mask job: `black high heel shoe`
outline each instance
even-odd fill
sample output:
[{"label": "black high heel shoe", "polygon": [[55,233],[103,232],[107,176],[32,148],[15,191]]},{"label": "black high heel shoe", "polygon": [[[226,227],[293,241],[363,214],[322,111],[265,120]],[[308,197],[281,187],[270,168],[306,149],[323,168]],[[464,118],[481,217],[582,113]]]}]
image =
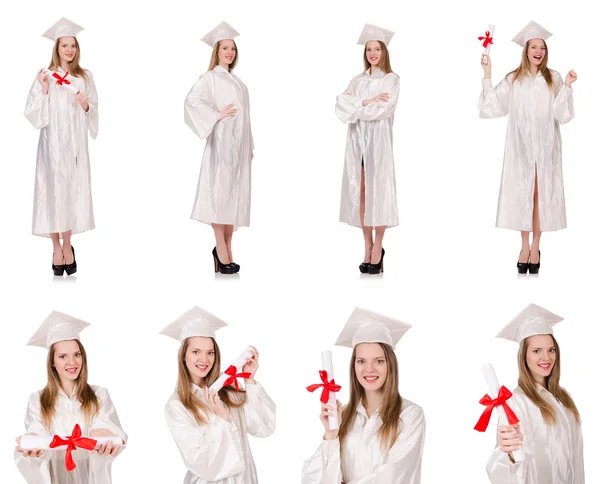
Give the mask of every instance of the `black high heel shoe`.
[{"label": "black high heel shoe", "polygon": [[540,265],[541,259],[541,251],[538,250],[538,263],[534,264],[533,263],[529,263],[529,273],[532,274],[538,274],[541,264]]},{"label": "black high heel shoe", "polygon": [[[523,263],[518,261],[517,264],[518,273],[521,274],[526,274],[528,270],[529,266],[529,262],[527,262]],[[520,253],[519,256],[520,258]]]},{"label": "black high heel shoe", "polygon": [[55,265],[53,261],[54,261],[54,255],[53,253],[52,269],[55,276],[62,276],[64,271],[65,271],[65,264],[63,264]]},{"label": "black high heel shoe", "polygon": [[214,263],[215,273],[219,272],[223,274],[233,274],[238,271],[236,271],[236,267],[233,263],[225,264],[221,263],[218,257],[217,252],[215,247],[212,252]]},{"label": "black high heel shoe", "polygon": [[77,272],[77,265],[75,257],[75,250],[73,246],[71,246],[71,248],[73,255],[73,263],[69,264],[65,264],[64,268],[67,275],[71,275]]},{"label": "black high heel shoe", "polygon": [[368,266],[368,273],[371,274],[379,274],[379,273],[384,271],[383,262],[384,257],[385,253],[385,251],[382,247],[382,254],[379,263],[375,264],[370,263]]},{"label": "black high heel shoe", "polygon": [[369,272],[369,268],[370,262],[364,262],[359,265],[359,271],[364,274]]}]

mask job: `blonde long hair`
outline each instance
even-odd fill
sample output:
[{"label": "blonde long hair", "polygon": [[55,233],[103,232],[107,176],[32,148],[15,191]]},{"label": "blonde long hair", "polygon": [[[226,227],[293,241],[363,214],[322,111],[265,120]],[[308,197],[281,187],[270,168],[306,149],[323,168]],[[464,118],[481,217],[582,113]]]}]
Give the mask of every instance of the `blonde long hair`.
[{"label": "blonde long hair", "polygon": [[[47,384],[40,394],[41,414],[43,426],[50,432],[53,418],[56,411],[56,404],[61,386],[59,376],[54,366],[55,344],[53,344],[48,352],[47,363],[47,376],[48,380]],[[100,406],[99,400],[92,388],[87,382],[88,376],[87,356],[84,348],[79,340],[73,340],[77,343],[82,356],[82,363],[80,371],[76,381],[75,389],[77,400],[81,403],[81,407],[87,423],[89,424],[98,413]]]},{"label": "blonde long hair", "polygon": [[[519,378],[518,384],[525,394],[540,411],[545,423],[551,425],[556,425],[556,414],[550,403],[547,402],[539,393],[537,389],[535,380],[527,364],[527,358],[528,340],[531,338],[527,338],[520,343],[518,355]],[[578,423],[580,423],[580,415],[576,406],[570,394],[560,386],[560,349],[556,340],[553,335],[549,335],[552,339],[556,352],[556,359],[552,370],[549,376],[545,378],[545,386],[548,391],[572,413]]]},{"label": "blonde long hair", "polygon": [[[83,68],[79,65],[80,55],[80,47],[77,38],[73,37],[75,40],[76,52],[72,60],[69,65],[69,72],[72,76],[76,77],[80,77],[87,80],[88,77]],[[59,48],[61,38],[56,39],[55,44],[53,49],[52,58],[50,63],[48,69],[55,71],[60,67],[60,63]]]},{"label": "blonde long hair", "polygon": [[[512,73],[514,76],[512,81],[513,85],[515,81],[521,81],[525,75],[529,74],[530,70],[530,63],[527,55],[529,46],[532,39],[530,39],[526,44],[523,50],[522,55],[521,63],[518,68],[508,73],[505,77],[508,78]],[[549,89],[552,90],[555,88],[550,69],[547,67],[548,61],[548,48],[545,41],[542,39],[545,49],[545,56],[538,68],[545,80]]]},{"label": "blonde long hair", "polygon": [[[387,374],[385,382],[382,388],[383,396],[379,413],[382,423],[377,434],[381,444],[382,452],[387,453],[400,435],[400,415],[402,408],[402,398],[398,390],[398,362],[393,349],[389,344],[378,343],[383,350],[387,364]],[[356,351],[356,346],[353,351],[350,366],[350,398],[349,402],[342,411],[342,421],[339,431],[339,440],[343,446],[344,441],[355,421],[357,408],[359,403],[366,404],[365,397],[365,390],[358,380],[355,369]]]},{"label": "blonde long hair", "polygon": [[[185,361],[186,353],[189,346],[189,338],[186,338],[181,344],[178,355],[178,379],[177,390],[179,398],[184,407],[192,414],[199,425],[204,424],[208,422],[205,416],[209,411],[208,406],[199,399],[193,392],[193,383],[191,375]],[[233,386],[228,386],[221,389],[218,394],[223,403],[230,408],[234,408],[241,407],[246,401],[246,396],[243,391],[237,392]],[[209,338],[213,341],[215,356],[214,363],[204,380],[207,387],[211,385],[220,377],[220,366],[221,356],[219,347],[217,343],[213,338]]]},{"label": "blonde long hair", "polygon": [[[387,74],[393,72],[390,62],[390,56],[386,44],[380,41],[377,41],[381,47],[382,53],[381,58],[377,66],[381,71]],[[365,44],[365,48],[363,54],[364,73],[365,72],[370,69],[371,65],[368,59],[367,54],[367,44]]]},{"label": "blonde long hair", "polygon": [[[214,46],[209,65],[208,71],[213,70],[219,63],[218,52],[222,41],[218,41],[216,45]],[[239,53],[237,45],[233,39],[226,39],[231,40],[234,44],[236,54],[234,59],[230,65],[229,64],[228,71],[230,72],[234,69],[238,61]]]}]

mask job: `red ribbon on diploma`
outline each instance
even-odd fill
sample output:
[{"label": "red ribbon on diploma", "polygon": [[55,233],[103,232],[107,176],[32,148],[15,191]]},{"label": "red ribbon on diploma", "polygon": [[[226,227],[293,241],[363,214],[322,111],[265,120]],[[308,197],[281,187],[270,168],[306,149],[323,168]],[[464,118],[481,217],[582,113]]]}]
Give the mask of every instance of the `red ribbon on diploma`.
[{"label": "red ribbon on diploma", "polygon": [[66,451],[65,460],[66,468],[69,472],[76,468],[72,455],[72,451],[78,448],[88,450],[92,450],[95,448],[97,441],[90,438],[82,437],[82,432],[79,424],[76,424],[71,435],[65,439],[63,439],[57,435],[54,435],[53,439],[49,447],[54,448],[64,445],[68,446]]},{"label": "red ribbon on diploma", "polygon": [[483,47],[487,49],[488,45],[493,44],[493,37],[490,37],[490,32],[488,31],[485,32],[485,37],[480,36],[479,38],[478,36],[478,40],[483,40]]},{"label": "red ribbon on diploma", "polygon": [[514,425],[520,421],[515,414],[505,401],[512,397],[512,393],[504,386],[501,386],[497,398],[493,399],[487,394],[478,402],[486,407],[474,429],[481,432],[485,432],[489,423],[493,409],[498,406],[502,406],[506,413],[510,425]]},{"label": "red ribbon on diploma", "polygon": [[321,403],[327,403],[329,399],[330,392],[337,392],[341,390],[341,386],[336,384],[334,380],[328,381],[328,376],[326,370],[320,370],[319,373],[321,379],[323,383],[319,384],[314,384],[306,387],[309,392],[314,392],[318,388],[322,387],[323,388],[320,399]]},{"label": "red ribbon on diploma", "polygon": [[231,364],[224,373],[230,376],[224,383],[223,386],[228,386],[232,384],[235,384],[236,391],[239,391],[239,387],[237,379],[242,378],[246,379],[251,378],[252,374],[247,372],[237,373],[237,368]]},{"label": "red ribbon on diploma", "polygon": [[51,75],[57,80],[56,84],[59,85],[66,84],[70,84],[70,81],[66,79],[69,73],[67,71],[63,77],[62,77],[57,73],[56,72]]}]

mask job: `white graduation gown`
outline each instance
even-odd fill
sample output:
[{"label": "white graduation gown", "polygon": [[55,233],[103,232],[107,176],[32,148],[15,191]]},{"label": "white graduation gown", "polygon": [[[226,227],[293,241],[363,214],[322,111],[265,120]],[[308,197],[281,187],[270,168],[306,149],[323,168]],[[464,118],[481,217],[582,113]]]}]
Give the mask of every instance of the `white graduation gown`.
[{"label": "white graduation gown", "polygon": [[[247,434],[260,438],[267,437],[274,432],[276,423],[276,407],[261,385],[257,381],[255,384],[247,383],[246,388],[247,401],[242,407],[230,409],[230,421],[225,421],[212,412],[207,416],[208,424],[198,425],[192,414],[182,405],[176,390],[166,404],[165,413],[168,427],[176,442],[188,471],[183,482],[187,484],[258,484],[257,473],[250,449]],[[193,385],[194,391],[199,398],[204,399],[202,388]]]},{"label": "white graduation gown", "polygon": [[[61,233],[70,231],[74,234],[95,228],[94,220],[91,187],[90,164],[88,149],[88,131],[93,140],[98,135],[98,98],[92,73],[86,69],[88,80],[70,75],[66,78],[88,98],[89,110],[85,112],[72,93],[63,86],[56,84],[56,79],[49,75],[49,90],[47,95],[43,95],[41,83],[36,78],[30,90],[24,114],[34,127],[40,130],[35,177],[32,234],[49,237],[51,233]],[[60,67],[57,72],[63,77],[65,73]]]},{"label": "white graduation gown", "polygon": [[539,384],[538,390],[545,400],[550,402],[556,413],[557,421],[556,426],[547,425],[543,420],[540,410],[525,395],[520,387],[516,388],[512,396],[507,402],[519,419],[523,442],[524,461],[513,464],[505,453],[497,447],[489,459],[487,465],[488,476],[492,484],[584,484],[583,442],[581,428],[570,411],[565,408],[554,396]]},{"label": "white graduation gown", "polygon": [[501,184],[497,212],[496,227],[522,231],[532,231],[534,184],[537,167],[540,231],[552,231],[566,228],[566,216],[562,170],[562,144],[559,125],[570,121],[574,116],[572,89],[565,86],[559,73],[551,71],[556,91],[549,90],[546,82],[540,72],[534,77],[527,73],[521,81],[512,82],[513,74],[504,79],[494,88],[490,79],[483,79],[483,89],[479,101],[480,118],[494,118],[508,115],[508,124]]},{"label": "white graduation gown", "polygon": [[[72,454],[76,468],[68,473],[65,466],[65,451],[48,450],[40,457],[26,457],[15,450],[15,463],[28,484],[111,484],[111,464],[116,457],[94,454],[86,450],[75,450]],[[62,437],[71,435],[75,424],[79,424],[82,430],[82,435],[88,437],[91,431],[97,429],[104,429],[127,441],[127,435],[122,429],[116,412],[107,390],[101,387],[91,386],[100,401],[100,409],[98,415],[92,419],[91,425],[87,424],[85,416],[81,410],[81,405],[75,394],[69,397],[60,389],[50,432],[43,426],[41,418],[40,392],[36,392],[30,396],[25,419],[25,433],[33,433],[39,435],[58,435]]]},{"label": "white graduation gown", "polygon": [[[236,227],[249,226],[251,199],[251,160],[254,147],[250,121],[248,90],[239,78],[218,65],[212,70],[201,75],[192,88],[185,101],[184,116],[186,124],[202,139],[206,139],[197,191],[191,218],[207,224],[228,224]],[[237,113],[233,116],[218,120],[220,111],[229,104],[233,104],[237,109]]]},{"label": "white graduation gown", "polygon": [[[365,181],[365,226],[370,227],[381,226],[392,227],[398,225],[395,172],[393,153],[393,132],[394,112],[397,104],[399,92],[399,77],[394,73],[385,73],[377,68],[371,76],[368,71],[354,78],[343,94],[338,95],[335,111],[340,120],[348,126],[340,208],[340,221],[353,226],[361,227],[360,210],[361,162],[364,161]],[[374,97],[382,93],[389,93],[389,101],[372,103],[362,106],[363,101]]]},{"label": "white graduation gown", "polygon": [[317,452],[310,458],[304,462],[302,473],[302,484],[383,484],[419,484],[421,480],[421,464],[425,433],[425,420],[422,408],[404,398],[401,414],[401,433],[386,457],[382,452],[377,432],[382,423],[377,410],[369,419],[363,405],[359,404],[354,425],[345,440],[343,454],[340,458],[340,439],[329,441],[323,440]]}]

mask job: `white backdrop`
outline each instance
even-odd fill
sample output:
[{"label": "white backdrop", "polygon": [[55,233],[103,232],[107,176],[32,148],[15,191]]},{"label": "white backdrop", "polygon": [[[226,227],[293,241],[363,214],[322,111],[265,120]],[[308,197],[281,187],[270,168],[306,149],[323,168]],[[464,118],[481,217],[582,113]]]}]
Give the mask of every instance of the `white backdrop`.
[{"label": "white backdrop", "polygon": [[[2,266],[0,320],[5,330],[0,359],[4,387],[1,412],[0,473],[3,482],[22,482],[12,460],[13,438],[22,433],[27,396],[45,385],[45,351],[23,345],[52,308],[94,323],[82,336],[90,361],[90,382],[109,388],[130,444],[113,466],[113,482],[182,482],[186,470],[164,422],[163,408],[175,385],[177,343],[156,333],[195,303],[231,323],[218,333],[226,364],[251,342],[261,350],[259,378],[278,405],[278,429],[270,439],[250,439],[261,484],[299,483],[301,462],[314,452],[322,435],[318,398],[303,388],[317,381],[321,349],[330,348],[355,304],[402,319],[415,325],[398,346],[402,395],[424,407],[428,425],[423,467],[423,484],[451,481],[478,484],[486,482],[485,463],[495,444],[494,431],[481,435],[472,430],[483,408],[477,402],[487,389],[479,366],[493,361],[502,384],[516,386],[516,345],[492,338],[528,302],[535,302],[566,318],[555,330],[563,352],[563,384],[572,394],[583,416],[587,482],[600,482],[597,462],[599,418],[593,410],[594,386],[583,379],[592,375],[598,324],[596,305],[598,175],[597,120],[599,100],[592,81],[600,74],[594,58],[595,25],[583,1],[561,2],[480,1],[378,2],[171,2],[152,8],[148,2],[77,2],[67,9],[46,1],[34,0],[3,7],[5,60],[0,79]],[[476,107],[482,75],[478,37],[493,22],[497,29],[492,54],[494,83],[519,64],[521,49],[509,39],[533,18],[555,34],[549,41],[549,66],[564,75],[573,67],[581,79],[574,84],[577,117],[562,129],[568,230],[543,236],[541,275],[517,278],[515,266],[520,246],[518,233],[494,228],[507,119],[479,120]],[[90,146],[96,230],[74,237],[80,271],[68,281],[52,281],[50,241],[30,235],[37,133],[22,115],[29,89],[37,71],[49,62],[52,44],[39,35],[63,15],[87,28],[79,35],[83,66],[93,71],[100,98],[100,135]],[[212,229],[190,220],[203,144],[183,123],[183,100],[196,79],[207,68],[210,50],[199,38],[224,19],[240,32],[238,73],[250,90],[255,145],[251,228],[237,231],[234,242],[235,260],[243,266],[239,278],[216,277],[212,271]],[[390,47],[392,66],[402,79],[395,124],[395,149],[400,225],[386,234],[386,275],[358,277],[363,253],[361,231],[337,222],[346,129],[334,114],[335,97],[362,68],[362,48],[355,44],[365,21],[397,31]],[[340,400],[347,401],[349,349],[334,348],[336,379],[343,387]]]}]

